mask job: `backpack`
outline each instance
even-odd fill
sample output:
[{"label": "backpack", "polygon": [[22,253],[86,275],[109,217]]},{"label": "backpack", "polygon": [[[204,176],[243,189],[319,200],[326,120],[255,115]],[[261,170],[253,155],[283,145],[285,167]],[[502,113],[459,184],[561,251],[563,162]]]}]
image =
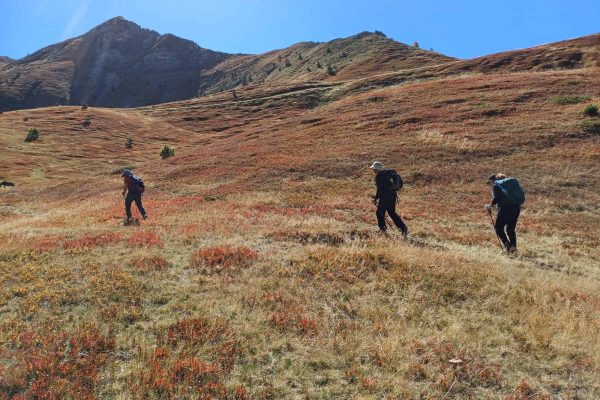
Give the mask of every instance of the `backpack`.
[{"label": "backpack", "polygon": [[138,192],[141,194],[143,194],[145,190],[145,186],[143,181],[139,176],[132,174],[129,177],[131,180],[134,187],[137,187]]},{"label": "backpack", "polygon": [[386,175],[388,179],[390,187],[391,190],[396,191],[397,191],[403,188],[403,181],[401,177],[396,170],[386,170]]},{"label": "backpack", "polygon": [[525,194],[522,189],[517,179],[513,178],[505,178],[507,179],[498,180],[494,183],[501,189],[510,205],[522,205],[525,201]]}]

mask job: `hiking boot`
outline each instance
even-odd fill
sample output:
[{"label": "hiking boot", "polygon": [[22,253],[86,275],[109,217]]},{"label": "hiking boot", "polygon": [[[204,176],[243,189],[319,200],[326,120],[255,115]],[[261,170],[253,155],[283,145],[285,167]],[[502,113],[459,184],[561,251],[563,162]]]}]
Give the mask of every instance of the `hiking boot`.
[{"label": "hiking boot", "polygon": [[401,233],[403,237],[404,238],[406,239],[408,235],[408,230],[406,227],[405,229],[401,231]]},{"label": "hiking boot", "polygon": [[147,214],[143,214],[142,216],[145,221],[148,217],[148,215]]},{"label": "hiking boot", "polygon": [[510,255],[516,253],[517,249],[515,246],[509,246],[507,249],[507,253]]},{"label": "hiking boot", "polygon": [[383,236],[388,236],[388,234],[386,230],[381,229],[378,231],[378,235],[379,234]]}]

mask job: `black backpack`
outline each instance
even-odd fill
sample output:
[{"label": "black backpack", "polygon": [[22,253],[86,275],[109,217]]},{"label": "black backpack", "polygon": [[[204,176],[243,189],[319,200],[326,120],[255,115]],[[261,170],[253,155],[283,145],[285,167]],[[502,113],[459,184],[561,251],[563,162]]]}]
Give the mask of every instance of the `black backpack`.
[{"label": "black backpack", "polygon": [[138,192],[138,193],[143,194],[145,190],[145,186],[143,181],[139,176],[132,174],[131,173],[130,178],[135,186],[137,186]]},{"label": "black backpack", "polygon": [[403,181],[401,177],[397,171],[393,170],[386,170],[386,176],[389,182],[390,188],[394,191],[398,191],[402,189],[403,187]]}]

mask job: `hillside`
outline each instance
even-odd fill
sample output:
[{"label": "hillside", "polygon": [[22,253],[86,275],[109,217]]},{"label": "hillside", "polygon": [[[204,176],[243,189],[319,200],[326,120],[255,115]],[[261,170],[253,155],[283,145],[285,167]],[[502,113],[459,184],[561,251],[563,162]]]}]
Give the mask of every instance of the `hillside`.
[{"label": "hillside", "polygon": [[200,92],[205,94],[218,92],[242,85],[267,83],[271,84],[291,82],[330,81],[344,81],[384,73],[446,63],[455,59],[431,51],[427,51],[400,43],[388,38],[381,32],[364,32],[350,37],[322,43],[307,42],[299,43],[284,49],[272,51],[264,54],[232,57],[219,64],[210,70],[202,72]]},{"label": "hillside", "polygon": [[[600,295],[600,120],[582,113],[585,105],[600,103],[600,68],[588,68],[591,53],[584,49],[577,69],[509,72],[516,64],[505,63],[488,72],[446,76],[434,65],[347,80],[255,84],[194,99],[132,109],[57,107],[6,112],[0,115],[1,179],[16,182],[16,188],[0,189],[0,333],[0,393],[14,395],[54,394],[58,398],[196,398],[199,393],[216,398],[387,398],[594,399],[600,397]],[[485,177],[500,170],[520,178],[528,197],[519,225],[519,254],[513,259],[501,254],[482,205],[490,199]],[[399,170],[406,182],[398,206],[410,229],[410,239],[377,236],[374,211],[368,197],[374,191],[369,163],[376,159]],[[151,217],[138,227],[123,227],[120,168],[131,165],[149,187],[143,201]],[[157,154],[165,143],[175,148],[176,156],[162,161]],[[29,127],[41,130],[38,141],[23,142]],[[554,60],[556,46],[535,57]],[[473,61],[450,61],[457,69]],[[127,137],[135,141],[132,149],[123,146]],[[481,60],[512,56],[508,53]]]},{"label": "hillside", "polygon": [[0,68],[7,64],[8,64],[14,60],[9,57],[4,56],[0,56]]}]

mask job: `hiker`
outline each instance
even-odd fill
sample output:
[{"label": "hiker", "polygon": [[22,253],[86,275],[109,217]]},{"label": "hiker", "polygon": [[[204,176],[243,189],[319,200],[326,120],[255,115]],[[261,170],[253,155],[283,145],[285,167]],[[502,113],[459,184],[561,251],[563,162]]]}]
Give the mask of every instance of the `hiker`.
[{"label": "hiker", "polygon": [[401,230],[403,236],[406,237],[408,233],[408,229],[400,217],[395,210],[397,198],[397,190],[401,189],[402,185],[402,180],[400,176],[396,171],[384,169],[382,163],[375,161],[370,167],[375,174],[375,181],[377,190],[372,199],[373,204],[377,207],[376,215],[379,228],[381,233],[386,233],[387,229],[385,217],[385,213],[387,212],[396,226]]},{"label": "hiker", "polygon": [[497,173],[489,177],[487,183],[492,187],[492,200],[490,204],[486,204],[485,208],[491,216],[492,207],[497,206],[498,210],[494,226],[497,236],[501,241],[506,251],[510,254],[516,252],[517,248],[517,241],[515,229],[520,214],[521,206],[525,200],[525,195],[518,182],[515,178],[508,178],[504,173]]},{"label": "hiker", "polygon": [[126,224],[133,222],[131,215],[131,203],[134,201],[144,220],[148,218],[147,214],[142,205],[142,195],[145,189],[144,183],[141,178],[135,175],[130,170],[126,169],[122,171],[122,176],[124,179],[124,185],[122,194],[125,198]]}]

